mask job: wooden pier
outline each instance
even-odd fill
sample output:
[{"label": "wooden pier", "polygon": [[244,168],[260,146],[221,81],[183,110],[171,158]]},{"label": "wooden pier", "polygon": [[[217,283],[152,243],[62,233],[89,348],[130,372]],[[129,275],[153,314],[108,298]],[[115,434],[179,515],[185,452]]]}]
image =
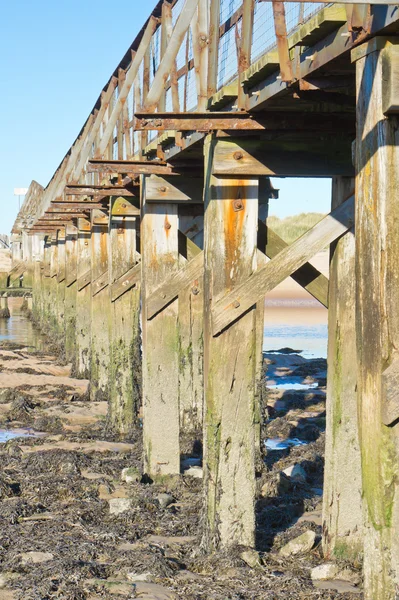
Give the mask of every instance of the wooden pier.
[{"label": "wooden pier", "polygon": [[[181,435],[202,435],[204,452],[203,549],[208,552],[235,545],[255,547],[255,468],[260,449],[260,384],[261,380],[264,296],[290,275],[329,310],[327,432],[322,543],[326,557],[360,551],[364,553],[365,599],[394,600],[399,592],[399,399],[399,155],[398,151],[399,77],[399,6],[387,2],[330,4],[255,0],[160,0],[107,83],[81,131],[45,189],[33,180],[12,231],[13,267],[8,277],[9,285],[33,289],[33,316],[43,329],[60,342],[77,375],[90,378],[92,400],[108,399],[110,425],[125,436],[143,419],[144,471],[152,479],[179,475]],[[270,176],[333,178],[332,212],[290,246],[268,227],[268,201],[279,194],[270,183]],[[329,280],[308,262],[329,244],[331,251]]]}]

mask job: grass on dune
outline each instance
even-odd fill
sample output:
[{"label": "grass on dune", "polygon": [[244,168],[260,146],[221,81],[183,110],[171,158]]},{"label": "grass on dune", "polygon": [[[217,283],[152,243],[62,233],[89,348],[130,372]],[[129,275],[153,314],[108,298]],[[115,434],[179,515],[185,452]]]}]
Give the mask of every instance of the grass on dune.
[{"label": "grass on dune", "polygon": [[310,212],[312,213],[303,213],[291,216],[281,219],[276,216],[270,216],[267,221],[268,226],[286,242],[290,244],[319,222],[325,215],[322,213]]}]

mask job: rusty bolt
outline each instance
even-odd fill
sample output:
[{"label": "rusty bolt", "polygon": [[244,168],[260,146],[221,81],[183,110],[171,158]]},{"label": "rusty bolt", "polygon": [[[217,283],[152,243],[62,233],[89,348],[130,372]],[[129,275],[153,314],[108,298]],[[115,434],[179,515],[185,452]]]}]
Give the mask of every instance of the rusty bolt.
[{"label": "rusty bolt", "polygon": [[199,288],[197,286],[193,286],[191,292],[192,290],[193,295],[198,295],[200,292]]},{"label": "rusty bolt", "polygon": [[235,302],[234,300],[233,307],[236,308],[240,307],[240,302],[236,300]]},{"label": "rusty bolt", "polygon": [[237,199],[233,201],[233,210],[237,212],[243,210],[244,210],[244,205],[242,200],[241,199]]},{"label": "rusty bolt", "polygon": [[118,228],[118,234],[123,234],[124,231],[123,228]]},{"label": "rusty bolt", "polygon": [[165,229],[169,230],[170,228],[171,230],[171,225],[168,221],[166,224],[165,222]]},{"label": "rusty bolt", "polygon": [[166,192],[167,188],[165,186],[161,186],[159,189],[160,192]]},{"label": "rusty bolt", "polygon": [[126,208],[127,205],[124,203],[120,206],[123,208]]},{"label": "rusty bolt", "polygon": [[205,34],[201,34],[200,36],[200,40],[205,42],[206,40],[207,42],[207,36]]},{"label": "rusty bolt", "polygon": [[242,152],[240,151],[236,151],[235,153],[234,151],[233,158],[236,160],[241,160],[244,156]]}]

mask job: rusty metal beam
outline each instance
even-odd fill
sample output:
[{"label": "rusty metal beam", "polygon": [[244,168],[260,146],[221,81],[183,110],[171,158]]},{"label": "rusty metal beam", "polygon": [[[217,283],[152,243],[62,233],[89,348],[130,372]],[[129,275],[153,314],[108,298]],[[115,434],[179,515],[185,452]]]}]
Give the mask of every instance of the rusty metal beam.
[{"label": "rusty metal beam", "polygon": [[293,81],[293,73],[292,64],[290,59],[285,12],[284,2],[275,0],[272,0],[273,14],[275,31],[280,67],[280,76],[282,81],[289,82]]},{"label": "rusty metal beam", "polygon": [[[130,190],[123,186],[89,186],[82,184],[84,185],[77,185],[73,186],[68,184],[65,188],[65,196],[77,195],[81,195],[97,197],[116,196],[124,196],[128,197],[137,196],[135,190],[130,187]],[[138,189],[139,186],[134,186]]]},{"label": "rusty metal beam", "polygon": [[136,113],[135,118],[135,130],[153,130],[162,131],[169,130],[192,131],[230,130],[262,130],[266,128],[251,115],[245,112],[235,112],[231,112],[175,113],[157,113],[150,116],[145,113]]},{"label": "rusty metal beam", "polygon": [[95,173],[112,174],[117,173],[131,176],[154,174],[159,176],[172,174],[173,170],[171,166],[164,162],[154,162],[134,160],[91,160],[88,161],[87,170],[88,173]]}]

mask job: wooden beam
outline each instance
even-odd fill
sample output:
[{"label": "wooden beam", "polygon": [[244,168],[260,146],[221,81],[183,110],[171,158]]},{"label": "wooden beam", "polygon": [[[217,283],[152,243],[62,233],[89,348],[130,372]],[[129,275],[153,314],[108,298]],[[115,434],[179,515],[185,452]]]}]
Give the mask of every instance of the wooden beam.
[{"label": "wooden beam", "polygon": [[293,79],[293,73],[292,64],[290,58],[289,48],[287,36],[287,30],[285,12],[284,2],[272,0],[273,14],[274,23],[278,54],[279,58],[281,80],[285,82],[291,82]]},{"label": "wooden beam", "polygon": [[348,200],[324,218],[317,224],[292,244],[283,250],[273,259],[261,268],[253,273],[247,280],[216,303],[212,311],[212,331],[215,336],[248,310],[270,291],[304,264],[318,252],[327,246],[353,226],[354,218],[354,199],[352,195]]},{"label": "wooden beam", "polygon": [[203,251],[200,251],[195,258],[190,261],[174,275],[151,293],[147,300],[147,319],[151,319],[173,300],[178,297],[180,291],[194,281],[203,277],[204,267],[204,258]]},{"label": "wooden beam", "polygon": [[208,75],[209,31],[209,8],[207,3],[202,2],[198,2],[197,10],[191,23],[192,41],[194,60],[194,66],[196,78],[197,96],[197,111],[206,111],[208,100]]},{"label": "wooden beam", "polygon": [[208,98],[214,95],[217,92],[219,56],[219,37],[220,15],[220,0],[210,0],[210,25],[208,35],[208,42],[209,46],[208,55],[208,85],[207,94]]},{"label": "wooden beam", "polygon": [[173,167],[164,162],[152,161],[154,162],[135,160],[103,160],[93,159],[88,161],[87,170],[88,173],[117,174],[127,175],[133,177],[144,174],[167,175],[173,173]]},{"label": "wooden beam", "polygon": [[114,302],[119,298],[126,292],[130,290],[133,286],[137,285],[141,280],[141,264],[137,263],[134,267],[131,268],[114,282],[112,283],[111,288],[111,301]]},{"label": "wooden beam", "polygon": [[199,0],[185,0],[185,1],[173,30],[164,54],[156,72],[151,86],[149,90],[143,106],[144,111],[151,112],[155,112],[156,109],[163,92],[165,82],[169,76],[178,52],[182,44],[185,35],[189,27]]},{"label": "wooden beam", "polygon": [[240,109],[245,109],[247,94],[245,93],[243,79],[243,73],[251,66],[251,54],[252,40],[255,0],[243,0],[243,11],[240,42],[238,52],[238,91],[237,104]]},{"label": "wooden beam", "polygon": [[[328,278],[319,271],[310,263],[306,263],[291,274],[291,278],[307,291],[324,306],[328,308],[328,295],[329,283]],[[262,221],[258,221],[258,248],[265,253],[268,258],[274,258],[289,245]]]}]

